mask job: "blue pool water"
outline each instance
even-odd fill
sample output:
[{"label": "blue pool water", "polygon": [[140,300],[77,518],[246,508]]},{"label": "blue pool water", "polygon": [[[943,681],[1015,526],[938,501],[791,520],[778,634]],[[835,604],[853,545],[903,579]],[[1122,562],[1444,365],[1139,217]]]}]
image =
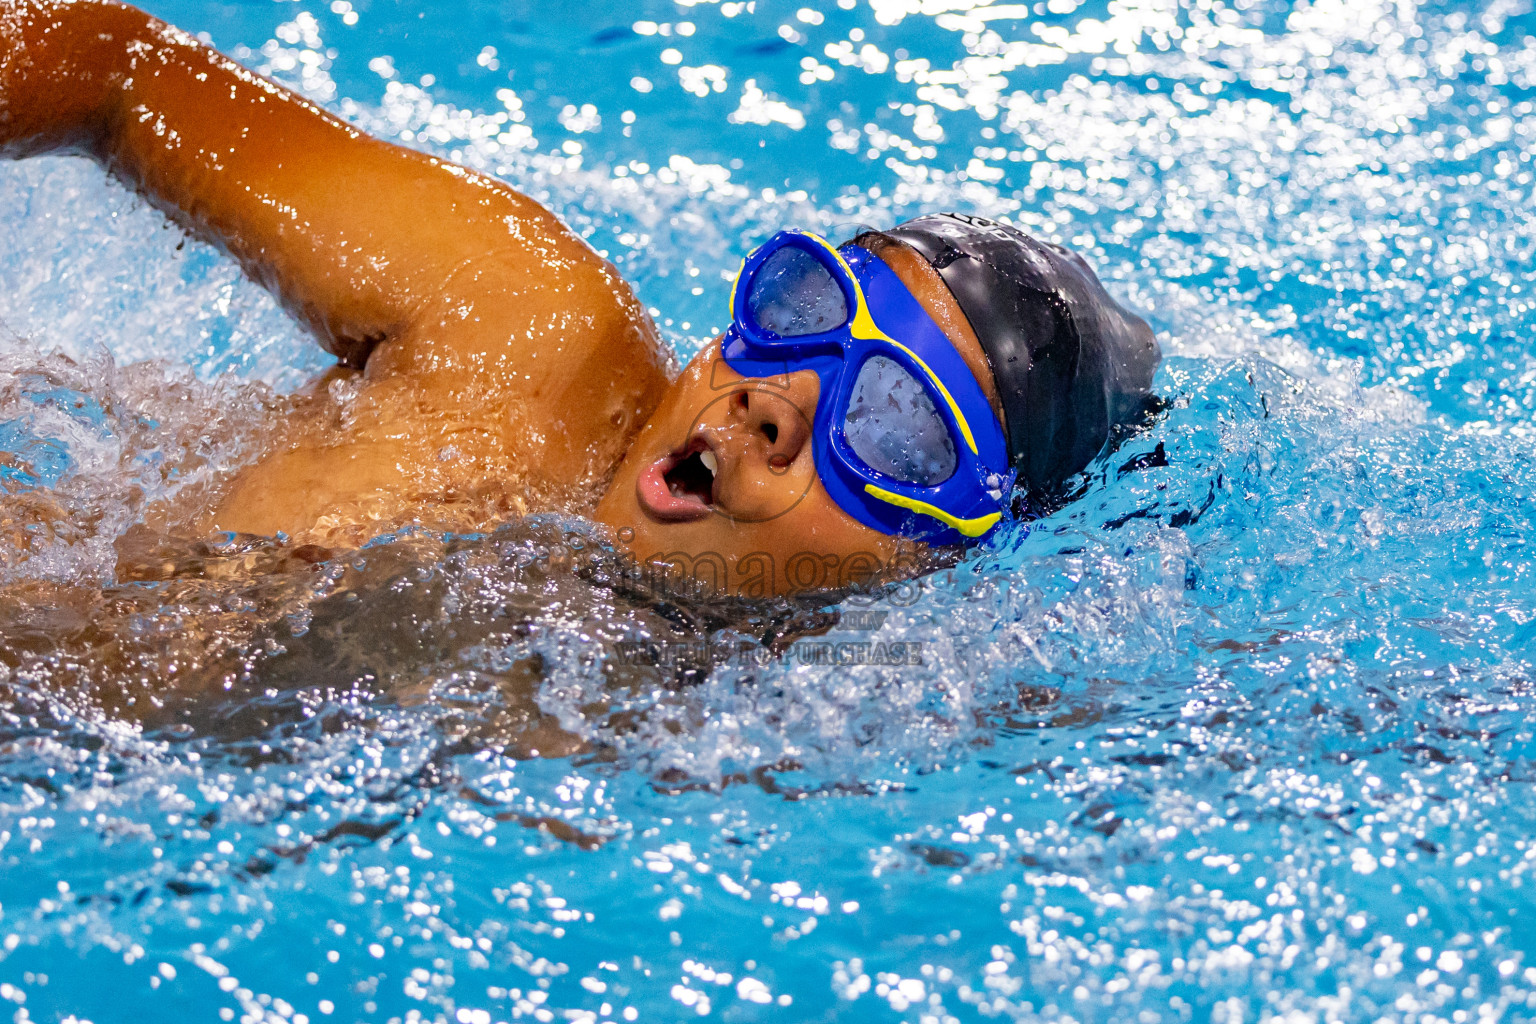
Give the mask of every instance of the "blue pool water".
[{"label": "blue pool water", "polygon": [[[1149,315],[1166,347],[1157,387],[1172,406],[1152,430],[1096,464],[1084,500],[919,584],[797,630],[775,658],[749,642],[753,626],[652,600],[614,581],[574,520],[512,522],[480,540],[404,535],[314,569],[264,547],[204,550],[179,577],[149,584],[114,581],[115,546],[153,501],[250,457],[248,431],[324,360],[264,294],[83,162],[49,158],[0,171],[0,886],[0,1021],[507,1021],[1536,1021],[1536,300],[1536,22],[1526,1],[1242,0],[720,2],[409,4],[154,0],[150,8],[376,132],[496,172],[542,199],[621,265],[684,358],[721,323],[726,278],[750,243],[787,224],[844,233],[942,207],[1002,216],[1086,251],[1118,296]],[[637,642],[714,643],[723,663],[708,673],[628,663]],[[828,666],[813,656],[824,642],[910,645],[921,665]]]}]

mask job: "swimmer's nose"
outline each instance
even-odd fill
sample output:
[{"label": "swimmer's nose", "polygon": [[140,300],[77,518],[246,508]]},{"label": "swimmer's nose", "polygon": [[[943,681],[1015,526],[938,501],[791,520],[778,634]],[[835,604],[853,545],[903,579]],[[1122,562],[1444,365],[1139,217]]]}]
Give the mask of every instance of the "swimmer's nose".
[{"label": "swimmer's nose", "polygon": [[771,469],[782,473],[803,453],[811,435],[811,418],[787,396],[764,390],[743,390],[734,395],[732,401],[733,413],[749,436],[749,447],[754,453],[761,452]]}]

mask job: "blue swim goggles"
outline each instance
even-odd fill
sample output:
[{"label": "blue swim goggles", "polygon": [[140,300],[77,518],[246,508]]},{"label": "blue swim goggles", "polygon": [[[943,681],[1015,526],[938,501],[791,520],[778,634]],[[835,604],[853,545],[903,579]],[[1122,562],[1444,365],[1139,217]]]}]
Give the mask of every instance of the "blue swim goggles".
[{"label": "blue swim goggles", "polygon": [[941,545],[962,543],[983,537],[1002,520],[1013,481],[1002,427],[979,383],[945,334],[887,264],[864,248],[850,243],[839,249],[809,232],[782,231],[747,257],[733,289],[731,321],[721,351],[726,364],[744,377],[772,377],[804,369],[815,370],[821,382],[812,445],[819,478],[838,506],[861,523],[883,533]]}]

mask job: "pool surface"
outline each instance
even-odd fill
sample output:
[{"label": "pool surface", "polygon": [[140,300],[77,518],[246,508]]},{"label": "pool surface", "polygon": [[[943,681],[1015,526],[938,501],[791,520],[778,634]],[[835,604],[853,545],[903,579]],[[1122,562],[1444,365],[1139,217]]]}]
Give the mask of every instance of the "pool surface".
[{"label": "pool surface", "polygon": [[376,133],[494,172],[546,202],[629,275],[682,359],[723,326],[729,278],[750,245],[791,224],[840,236],[940,208],[1000,216],[1086,252],[1117,297],[1148,315],[1164,344],[1162,419],[1092,466],[1081,501],[910,587],[766,627],[626,585],[581,521],[539,516],[464,538],[405,532],[317,566],[255,541],[164,554],[172,573],[142,582],[113,579],[116,549],[150,503],[252,456],[248,433],[326,360],[264,293],[84,161],[56,158],[0,166],[0,865],[0,1021],[671,1021],[1479,1022],[1536,1020],[1536,173],[1536,22],[1530,2],[1164,0],[469,3],[148,1],[149,8]]}]

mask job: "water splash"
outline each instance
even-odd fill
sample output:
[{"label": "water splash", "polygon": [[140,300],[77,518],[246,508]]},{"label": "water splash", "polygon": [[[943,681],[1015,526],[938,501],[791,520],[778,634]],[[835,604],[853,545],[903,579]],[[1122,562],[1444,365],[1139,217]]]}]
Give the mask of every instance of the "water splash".
[{"label": "water splash", "polygon": [[[618,576],[575,521],[514,522],[483,538],[401,534],[340,560],[232,539],[163,553],[174,577],[111,582],[108,552],[144,506],[123,479],[160,494],[177,483],[141,465],[154,452],[191,473],[245,456],[232,439],[196,458],[194,441],[235,402],[171,366],[295,387],[315,350],[233,269],[70,160],[1,167],[3,316],[32,346],[4,351],[5,496],[60,503],[41,520],[77,531],[11,571],[0,619],[0,997],[30,1015],[115,1020],[123,993],[180,1017],[434,1019],[1345,1020],[1521,1019],[1536,997],[1532,907],[1532,479],[1531,89],[1536,69],[1524,5],[1131,3],[1018,5],[896,2],[795,10],[761,2],[646,5],[621,20],[598,6],[435,15],[303,5],[275,32],[253,12],[217,40],[262,65],[374,131],[501,174],[539,196],[623,266],[684,357],[722,323],[725,282],[748,247],[787,224],[841,236],[940,206],[1000,215],[1086,251],[1116,293],[1153,316],[1169,354],[1157,384],[1171,406],[1152,428],[1091,468],[1081,501],[908,588],[829,609],[730,614],[655,595]],[[169,427],[133,427],[123,409],[173,383],[191,397]]]}]

